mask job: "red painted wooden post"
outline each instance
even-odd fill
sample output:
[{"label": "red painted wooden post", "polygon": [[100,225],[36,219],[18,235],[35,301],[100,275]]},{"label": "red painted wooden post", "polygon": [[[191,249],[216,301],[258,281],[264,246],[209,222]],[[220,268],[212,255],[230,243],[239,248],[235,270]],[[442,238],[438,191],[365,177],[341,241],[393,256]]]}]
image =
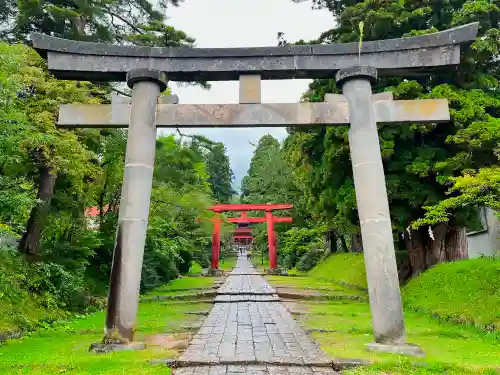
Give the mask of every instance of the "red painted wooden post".
[{"label": "red painted wooden post", "polygon": [[274,223],[273,218],[272,211],[266,211],[267,230],[268,234],[269,259],[269,266],[271,270],[273,270],[277,268],[277,261],[275,244],[274,237]]},{"label": "red painted wooden post", "polygon": [[212,234],[212,251],[211,268],[214,269],[218,269],[218,261],[217,242],[217,235],[214,231]]},{"label": "red painted wooden post", "polygon": [[219,269],[220,247],[220,223],[217,217],[214,222],[214,232],[212,236],[212,269]]}]

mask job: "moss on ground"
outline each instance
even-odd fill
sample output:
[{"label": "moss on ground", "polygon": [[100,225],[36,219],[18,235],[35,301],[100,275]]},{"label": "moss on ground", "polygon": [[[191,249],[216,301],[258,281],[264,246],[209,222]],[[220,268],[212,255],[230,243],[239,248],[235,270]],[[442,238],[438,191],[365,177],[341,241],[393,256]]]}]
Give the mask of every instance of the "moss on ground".
[{"label": "moss on ground", "polygon": [[[96,355],[88,352],[90,344],[101,341],[103,333],[104,312],[99,312],[65,324],[60,324],[55,327],[36,331],[18,340],[12,340],[0,346],[0,373],[7,375],[15,374],[48,375],[61,373],[75,375],[91,374],[93,375],[102,374],[125,375],[170,374],[170,370],[165,365],[154,365],[148,364],[148,360],[169,358],[175,356],[177,352],[157,347],[149,347],[145,350]],[[147,303],[141,303],[139,307],[137,339],[142,340],[150,335],[183,331],[181,326],[199,322],[200,316],[185,314],[189,311],[206,311],[210,309],[211,305],[207,303],[186,303],[170,301],[156,301]],[[200,285],[209,285],[214,282],[214,278],[180,278],[161,288],[165,290],[200,287]]]}]

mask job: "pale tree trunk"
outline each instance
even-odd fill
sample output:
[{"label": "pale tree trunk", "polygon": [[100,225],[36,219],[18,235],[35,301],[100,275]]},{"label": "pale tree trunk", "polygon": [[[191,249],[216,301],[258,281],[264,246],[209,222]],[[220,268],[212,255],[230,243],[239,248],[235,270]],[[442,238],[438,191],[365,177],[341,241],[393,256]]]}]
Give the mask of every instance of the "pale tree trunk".
[{"label": "pale tree trunk", "polygon": [[40,202],[35,205],[32,209],[30,215],[25,232],[24,232],[19,244],[19,250],[28,256],[28,257],[36,259],[40,256],[41,238],[44,224],[50,207],[50,203],[54,193],[54,189],[57,176],[50,167],[41,167],[39,175],[39,184],[37,198]]},{"label": "pale tree trunk", "polygon": [[405,231],[404,236],[405,241],[408,252],[408,259],[412,277],[415,277],[421,274],[426,268],[426,251],[424,243],[425,243],[423,235],[421,229],[416,231]]},{"label": "pale tree trunk", "polygon": [[450,261],[454,261],[468,258],[468,248],[466,230],[465,228],[450,228],[446,236],[445,241],[445,250],[446,260]]},{"label": "pale tree trunk", "polygon": [[355,253],[361,253],[363,252],[363,248],[362,241],[361,233],[354,233],[352,234],[351,235],[351,251]]},{"label": "pale tree trunk", "polygon": [[435,265],[446,261],[445,244],[445,239],[448,232],[448,225],[441,223],[435,226],[432,230],[434,239],[429,236],[428,241],[428,249],[426,262],[427,269]]}]

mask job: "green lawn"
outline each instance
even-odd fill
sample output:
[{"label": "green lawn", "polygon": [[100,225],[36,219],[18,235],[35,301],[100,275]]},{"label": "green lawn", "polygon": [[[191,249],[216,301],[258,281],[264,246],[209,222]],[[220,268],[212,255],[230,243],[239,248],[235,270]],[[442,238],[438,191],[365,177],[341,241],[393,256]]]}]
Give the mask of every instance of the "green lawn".
[{"label": "green lawn", "polygon": [[[177,352],[156,347],[149,347],[145,350],[140,351],[103,354],[94,354],[87,352],[90,344],[98,342],[102,339],[104,319],[104,313],[100,312],[51,329],[37,331],[19,340],[12,340],[0,346],[0,371],[2,375],[15,374],[45,375],[60,374],[69,374],[74,375],[93,374],[133,375],[140,374],[169,374],[170,370],[162,365],[151,365],[146,362],[151,359],[162,359],[174,356]],[[139,308],[137,340],[142,340],[149,335],[182,331],[181,325],[188,325],[199,321],[200,316],[184,314],[193,311],[208,311],[212,306],[207,303],[199,303],[189,304],[171,301],[156,301],[147,303],[141,303]],[[214,280],[210,278],[180,278],[161,288],[166,290],[198,287],[211,284]]]},{"label": "green lawn", "polygon": [[[426,364],[441,365],[451,365],[459,367],[479,370],[486,367],[500,367],[500,341],[477,330],[469,327],[439,322],[426,315],[407,311],[405,314],[408,342],[419,345],[426,354],[425,360],[415,360]],[[327,304],[313,305],[310,312],[304,322],[307,327],[332,330],[336,332],[322,333],[314,333],[313,336],[329,354],[334,357],[362,359],[375,362],[396,364],[405,358],[400,356],[387,354],[378,354],[366,351],[364,345],[372,341],[372,334],[370,312],[368,303],[351,301],[343,302],[334,301]]]},{"label": "green lawn", "polygon": [[[229,256],[228,258],[224,259],[220,259],[219,264],[219,269],[226,272],[230,272],[235,266],[236,264],[237,258],[233,256]],[[202,273],[203,267],[194,261],[189,272],[190,275],[199,275]]]},{"label": "green lawn", "polygon": [[176,295],[191,294],[198,293],[204,291],[211,291],[213,286],[217,279],[216,277],[185,277],[181,278],[178,278],[167,284],[159,287],[144,296],[144,297],[153,296],[167,295],[171,295],[178,294]]},{"label": "green lawn", "polygon": [[235,257],[229,257],[226,259],[221,259],[219,263],[219,268],[223,271],[229,272],[235,267],[237,260],[237,258]]},{"label": "green lawn", "polygon": [[326,281],[322,279],[316,279],[305,276],[283,277],[285,276],[266,276],[267,280],[276,287],[291,287],[299,290],[301,289],[313,291],[318,291],[327,294],[356,295],[354,296],[366,296],[365,292],[351,288],[346,288],[338,284]]},{"label": "green lawn", "polygon": [[[365,350],[365,344],[372,341],[371,317],[368,301],[341,300],[324,303],[316,303],[312,301],[301,301],[309,307],[308,314],[299,318],[305,328],[327,330],[331,332],[314,332],[313,336],[323,349],[333,357],[365,360],[375,364],[345,371],[345,374],[376,374],[382,375],[416,374],[479,375],[500,374],[500,336],[494,333],[488,333],[469,325],[461,325],[434,318],[429,313],[431,305],[442,298],[445,303],[437,304],[444,311],[459,311],[461,304],[469,307],[463,311],[482,311],[487,305],[495,312],[498,306],[491,306],[491,299],[495,299],[496,291],[492,291],[491,286],[476,287],[480,290],[471,293],[473,302],[478,294],[485,298],[482,306],[473,306],[467,303],[468,297],[465,284],[468,273],[464,270],[480,267],[477,262],[467,265],[448,273],[455,275],[454,280],[461,280],[460,286],[440,277],[430,279],[416,279],[414,285],[410,284],[403,292],[413,304],[405,309],[405,314],[408,342],[419,345],[426,352],[426,358],[418,359],[396,355],[371,353]],[[344,268],[333,267],[329,274],[324,264],[306,277],[293,277],[273,276],[267,277],[271,284],[277,287],[289,286],[301,290],[320,290],[324,293],[366,295],[364,291],[340,284],[346,279],[351,284],[357,283],[358,288],[363,286],[356,273],[360,267],[358,254],[352,257],[352,267],[348,266],[349,260],[344,257],[338,258]],[[483,272],[484,279],[490,282],[495,282],[494,263],[487,263],[488,272]],[[446,305],[450,295],[459,300]],[[434,280],[435,287],[424,286],[426,280],[429,284]],[[424,307],[419,311],[415,308],[419,302]],[[481,316],[493,316],[490,310]],[[437,267],[459,267],[456,265],[444,265]],[[481,284],[476,278],[473,282],[476,286]],[[409,297],[410,290],[414,291],[413,298]],[[330,268],[335,260],[328,260]],[[438,288],[446,281],[448,286]],[[452,291],[455,286],[461,293]],[[345,279],[335,280],[339,275]],[[329,293],[322,290],[330,288]]]}]

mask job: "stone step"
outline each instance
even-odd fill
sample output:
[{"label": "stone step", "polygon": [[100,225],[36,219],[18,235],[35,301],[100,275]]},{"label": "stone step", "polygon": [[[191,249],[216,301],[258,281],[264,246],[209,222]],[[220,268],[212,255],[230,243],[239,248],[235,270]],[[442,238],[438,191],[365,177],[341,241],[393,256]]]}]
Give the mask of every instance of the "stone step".
[{"label": "stone step", "polygon": [[218,303],[227,303],[250,302],[281,302],[277,294],[272,294],[268,295],[218,295],[213,302]]}]

